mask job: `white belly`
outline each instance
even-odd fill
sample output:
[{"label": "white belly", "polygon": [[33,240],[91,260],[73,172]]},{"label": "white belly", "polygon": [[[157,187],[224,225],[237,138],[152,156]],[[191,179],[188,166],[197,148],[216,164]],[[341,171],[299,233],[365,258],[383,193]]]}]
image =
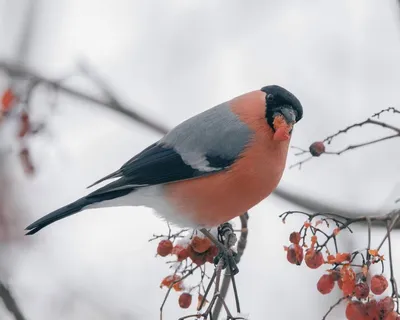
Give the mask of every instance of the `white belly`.
[{"label": "white belly", "polygon": [[140,188],[135,191],[128,194],[127,195],[110,200],[99,202],[85,207],[85,209],[96,208],[103,208],[123,206],[143,206],[151,208],[154,210],[156,215],[174,225],[181,227],[194,228],[199,226],[189,219],[190,215],[179,212],[178,208],[174,207],[164,196],[163,185],[157,185],[155,186],[151,186]]}]

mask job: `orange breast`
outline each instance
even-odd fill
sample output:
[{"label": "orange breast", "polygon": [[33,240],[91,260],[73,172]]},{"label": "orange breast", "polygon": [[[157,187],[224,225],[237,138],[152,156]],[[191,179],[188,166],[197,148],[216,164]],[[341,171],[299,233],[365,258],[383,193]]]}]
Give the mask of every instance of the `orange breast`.
[{"label": "orange breast", "polygon": [[[266,122],[264,115],[265,111],[263,93],[259,92],[241,96],[231,101],[233,111],[256,132],[252,140],[241,156],[228,171],[217,173],[207,177],[173,183],[165,186],[165,194],[174,206],[183,214],[199,225],[216,226],[244,213],[269,195],[277,186],[282,176],[285,166],[289,141],[276,141],[272,139],[273,132]],[[243,103],[254,108],[250,111],[243,109]]]}]

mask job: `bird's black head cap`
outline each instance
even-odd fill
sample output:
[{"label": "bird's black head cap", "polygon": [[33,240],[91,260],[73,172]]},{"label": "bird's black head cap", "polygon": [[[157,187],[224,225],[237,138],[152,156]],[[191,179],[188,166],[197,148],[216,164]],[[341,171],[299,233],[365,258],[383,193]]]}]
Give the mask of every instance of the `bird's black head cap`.
[{"label": "bird's black head cap", "polygon": [[302,106],[300,102],[295,95],[290,92],[284,88],[277,85],[271,85],[261,88],[261,91],[266,92],[266,118],[269,125],[274,129],[273,123],[276,115],[282,115],[288,123],[296,123],[302,119],[303,115],[303,110]]}]

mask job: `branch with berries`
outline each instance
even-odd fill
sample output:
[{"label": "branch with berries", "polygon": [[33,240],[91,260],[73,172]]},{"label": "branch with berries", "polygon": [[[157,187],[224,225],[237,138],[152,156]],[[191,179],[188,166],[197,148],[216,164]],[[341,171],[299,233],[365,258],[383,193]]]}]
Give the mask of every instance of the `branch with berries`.
[{"label": "branch with berries", "polygon": [[[245,319],[240,313],[240,304],[232,267],[222,247],[229,251],[236,263],[240,261],[239,251],[243,249],[233,248],[237,242],[237,238],[235,231],[230,223],[226,223],[215,229],[208,230],[203,232],[203,229],[197,230],[184,229],[173,232],[168,224],[168,235],[155,235],[148,241],[160,240],[157,247],[157,255],[163,257],[172,257],[172,260],[166,261],[172,273],[163,279],[160,286],[162,288],[167,287],[166,294],[160,308],[160,319],[163,320],[163,309],[172,290],[180,293],[178,300],[179,306],[183,309],[188,309],[192,304],[192,299],[193,295],[197,295],[197,301],[196,312],[182,317],[179,319],[187,319],[191,318],[204,320],[209,319],[218,318],[219,311],[215,308],[218,301],[226,313],[227,319],[233,320]],[[228,274],[232,282],[234,291],[236,306],[237,316],[234,316],[225,301],[226,292],[222,292],[221,281],[221,276],[223,268],[227,270],[225,276]],[[198,279],[193,283],[188,285],[187,281],[190,276],[194,276]],[[213,270],[212,275],[209,274],[208,270],[211,266]],[[236,230],[236,232],[247,232],[247,230]]]},{"label": "branch with berries", "polygon": [[[400,218],[400,209],[382,216],[349,218],[335,214],[323,213],[311,214],[299,211],[288,211],[280,215],[284,224],[288,217],[294,214],[300,214],[305,216],[306,220],[299,230],[291,233],[289,237],[290,245],[285,248],[287,260],[292,264],[300,266],[304,262],[310,269],[317,269],[324,265],[329,269],[321,276],[316,286],[318,291],[324,295],[332,292],[336,283],[343,296],[327,312],[322,319],[326,319],[331,311],[342,302],[347,302],[345,314],[348,320],[399,320],[399,294],[394,272],[391,234],[393,227]],[[353,232],[350,226],[363,222],[367,224],[367,243],[365,247],[351,252],[340,252],[338,242],[338,238],[342,232]],[[385,223],[387,232],[379,244],[371,244],[372,221],[379,221]],[[391,295],[385,295],[390,284],[384,274],[387,263],[389,267],[391,290]],[[386,243],[387,247],[387,259],[383,253],[383,247]],[[379,272],[372,270],[379,264]]]},{"label": "branch with berries", "polygon": [[[319,157],[322,155],[340,155],[346,152],[392,139],[400,137],[400,128],[378,120],[382,114],[391,113],[400,116],[400,110],[393,107],[389,107],[374,114],[369,118],[361,122],[353,124],[345,128],[340,130],[334,134],[327,137],[323,140],[312,143],[307,150],[305,149],[293,146],[292,148],[299,151],[294,155],[299,156],[309,155],[305,158],[290,166],[290,168],[299,167],[301,170],[302,165],[315,157]],[[386,129],[389,129],[393,133],[380,138],[363,142],[358,144],[351,144],[339,150],[335,151],[326,150],[326,145],[330,145],[331,143],[337,136],[348,133],[352,129],[365,126],[366,125],[372,125]]]}]

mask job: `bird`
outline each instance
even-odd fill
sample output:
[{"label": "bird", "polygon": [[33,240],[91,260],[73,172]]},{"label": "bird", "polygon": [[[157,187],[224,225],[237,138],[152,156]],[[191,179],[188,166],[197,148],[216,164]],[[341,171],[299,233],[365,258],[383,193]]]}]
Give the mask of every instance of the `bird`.
[{"label": "bird", "polygon": [[218,226],[243,214],[269,196],[277,187],[281,179],[285,168],[288,150],[294,127],[303,117],[303,107],[297,97],[286,89],[278,85],[268,85],[259,89],[244,93],[212,107],[180,123],[161,138],[134,156],[117,170],[87,187],[91,188],[108,180],[112,181],[92,192],[42,217],[25,228],[27,235],[33,235],[50,224],[85,210],[125,206],[143,206],[152,208],[159,217],[176,226],[195,228],[210,228]]}]

